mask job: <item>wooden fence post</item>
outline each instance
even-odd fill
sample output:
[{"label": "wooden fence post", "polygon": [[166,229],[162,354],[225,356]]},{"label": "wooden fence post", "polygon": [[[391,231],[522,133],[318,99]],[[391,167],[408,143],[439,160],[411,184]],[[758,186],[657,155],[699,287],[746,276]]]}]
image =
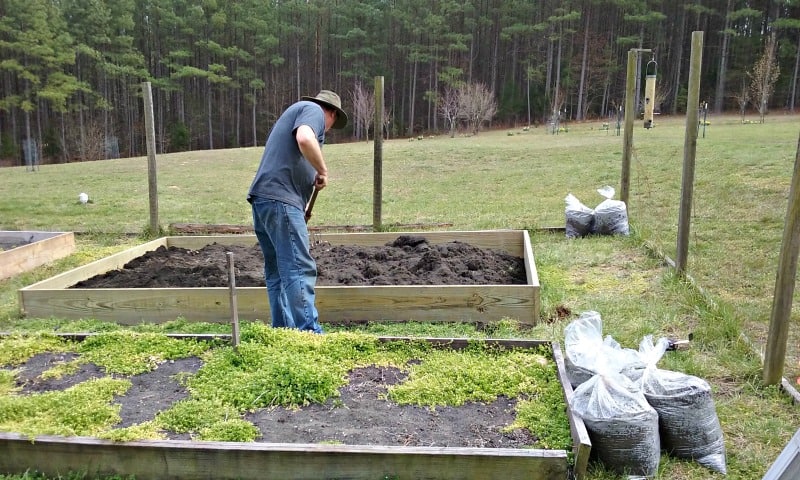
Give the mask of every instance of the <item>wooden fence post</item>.
[{"label": "wooden fence post", "polygon": [[633,141],[633,127],[637,109],[636,88],[638,67],[641,53],[646,52],[651,52],[651,49],[634,48],[629,50],[627,60],[627,66],[626,89],[624,111],[623,157],[622,161],[620,185],[620,200],[628,207],[630,187],[630,169]]},{"label": "wooden fence post", "polygon": [[373,197],[373,231],[382,231],[381,209],[382,205],[382,158],[383,136],[384,98],[384,77],[378,75],[375,79],[375,88],[374,95],[375,105],[373,135],[374,139],[374,174]]},{"label": "wooden fence post", "polygon": [[150,231],[151,235],[158,235],[160,231],[158,213],[157,169],[156,162],[156,150],[153,105],[151,82],[143,82],[143,88],[144,110],[148,164],[149,209],[150,217]]},{"label": "wooden fence post", "polygon": [[770,385],[780,384],[783,373],[795,282],[800,248],[800,140],[799,138],[788,203],[773,300],[771,315],[764,360],[763,380],[765,384]]},{"label": "wooden fence post", "polygon": [[687,103],[686,109],[687,113],[685,132],[684,157],[682,179],[682,187],[679,216],[676,258],[676,269],[680,275],[685,275],[687,262],[692,203],[698,129],[698,110],[701,73],[702,65],[703,31],[694,31],[692,35],[692,42]]}]

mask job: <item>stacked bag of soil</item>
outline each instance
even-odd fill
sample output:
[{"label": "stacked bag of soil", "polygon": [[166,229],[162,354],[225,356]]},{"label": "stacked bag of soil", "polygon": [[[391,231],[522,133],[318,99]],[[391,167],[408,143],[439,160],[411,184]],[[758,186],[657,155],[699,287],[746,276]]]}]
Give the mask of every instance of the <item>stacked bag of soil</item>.
[{"label": "stacked bag of soil", "polygon": [[592,209],[584,205],[571,193],[565,198],[566,236],[570,238],[584,237],[591,234],[608,235],[629,235],[629,226],[627,212],[625,203],[619,200],[614,200],[615,191],[613,187],[605,186],[597,190],[599,194],[605,198],[598,206]]},{"label": "stacked bag of soil", "polygon": [[622,373],[630,378],[639,378],[646,365],[637,351],[629,348],[624,348],[609,335],[604,338],[602,334],[602,320],[599,313],[591,311],[582,314],[565,328],[565,359],[566,373],[572,387],[576,388],[599,373]]},{"label": "stacked bag of soil", "polygon": [[598,459],[611,470],[619,474],[649,478],[656,474],[662,450],[675,457],[694,460],[713,471],[726,474],[726,461],[723,436],[708,383],[698,377],[658,368],[657,364],[669,347],[670,341],[663,338],[654,344],[651,336],[644,337],[638,351],[623,348],[609,336],[603,339],[601,318],[598,312],[585,312],[565,328],[565,352],[567,376],[575,389],[570,401],[573,412],[584,420],[592,442],[592,457]]},{"label": "stacked bag of soil", "polygon": [[713,471],[723,474],[727,474],[725,449],[723,435],[711,394],[711,387],[705,380],[691,375],[657,368],[657,364],[669,347],[669,340],[662,338],[655,345],[651,336],[645,336],[640,345],[639,350],[647,364],[640,381],[644,395],[648,402],[658,412],[662,447],[665,451],[678,458],[694,460]]}]

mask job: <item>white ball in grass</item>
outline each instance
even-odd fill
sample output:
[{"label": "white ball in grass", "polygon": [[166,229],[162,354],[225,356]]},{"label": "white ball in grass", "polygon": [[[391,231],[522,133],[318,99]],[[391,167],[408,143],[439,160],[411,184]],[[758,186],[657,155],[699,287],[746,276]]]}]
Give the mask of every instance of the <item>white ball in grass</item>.
[{"label": "white ball in grass", "polygon": [[79,194],[78,198],[81,204],[85,204],[88,202],[89,198],[87,194],[82,192],[82,193]]}]

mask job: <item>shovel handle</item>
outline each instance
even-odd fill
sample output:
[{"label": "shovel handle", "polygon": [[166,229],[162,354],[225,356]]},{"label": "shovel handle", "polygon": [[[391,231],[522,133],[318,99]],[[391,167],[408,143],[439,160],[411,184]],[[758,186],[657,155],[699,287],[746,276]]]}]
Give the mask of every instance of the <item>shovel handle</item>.
[{"label": "shovel handle", "polygon": [[318,194],[319,193],[319,189],[315,186],[310,200],[306,208],[305,213],[305,221],[307,224],[310,218],[311,218],[312,210]]}]

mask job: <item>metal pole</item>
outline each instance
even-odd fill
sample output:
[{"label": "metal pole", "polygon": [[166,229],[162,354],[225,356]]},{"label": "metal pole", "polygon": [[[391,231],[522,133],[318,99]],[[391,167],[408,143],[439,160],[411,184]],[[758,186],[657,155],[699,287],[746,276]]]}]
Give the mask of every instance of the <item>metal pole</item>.
[{"label": "metal pole", "polygon": [[686,272],[693,191],[698,128],[698,112],[703,44],[703,31],[694,31],[692,35],[692,42],[687,103],[686,109],[687,115],[685,131],[684,160],[683,164],[682,187],[678,227],[677,251],[676,256],[676,270],[683,276]]},{"label": "metal pole", "polygon": [[800,140],[799,138],[793,176],[789,194],[789,198],[775,287],[768,335],[765,353],[763,380],[766,385],[776,385],[781,383],[785,361],[786,347],[791,316],[792,305],[800,246]]},{"label": "metal pole", "polygon": [[153,107],[152,90],[150,82],[144,82],[143,85],[144,110],[148,164],[149,209],[150,217],[150,233],[155,236],[160,232],[158,214],[157,170],[156,161],[156,150]]},{"label": "metal pole", "polygon": [[373,199],[373,231],[378,231],[382,230],[381,210],[382,204],[382,170],[383,136],[384,96],[384,76],[375,76],[375,89],[374,93],[375,105],[373,134],[374,138],[374,176]]}]

